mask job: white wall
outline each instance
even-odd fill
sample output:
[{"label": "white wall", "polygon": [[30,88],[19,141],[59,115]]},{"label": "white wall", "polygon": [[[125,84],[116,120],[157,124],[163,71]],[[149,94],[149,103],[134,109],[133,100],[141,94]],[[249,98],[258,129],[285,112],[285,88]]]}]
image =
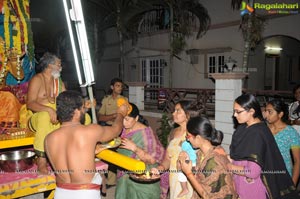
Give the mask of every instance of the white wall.
[{"label": "white wall", "polygon": [[263,34],[265,36],[263,37],[274,35],[284,35],[293,37],[299,40],[300,40],[300,28],[299,24],[300,20],[300,14],[296,14],[298,15],[282,15],[285,17],[276,18],[268,20],[267,23],[266,28]]},{"label": "white wall", "polygon": [[[234,11],[231,9],[230,0],[205,0],[201,2],[207,8],[211,18],[211,29],[201,38],[197,40],[194,35],[187,40],[186,50],[191,49],[203,49],[231,47],[233,51],[225,53],[237,61],[238,68],[242,65],[242,58],[244,47],[244,42],[241,31],[239,29],[239,22],[241,18],[240,11]],[[164,57],[169,65],[169,37],[168,32],[161,32],[157,34],[142,35],[134,48],[131,41],[127,41],[125,51],[128,55],[125,59],[126,64],[125,75],[125,81],[134,81],[139,80],[140,66],[140,58],[150,56]],[[204,78],[205,54],[198,55],[198,64],[190,65],[190,56],[183,52],[179,56],[181,60],[174,58],[173,75],[173,87],[178,88],[214,88],[214,83],[209,79]],[[285,15],[268,20],[265,29],[263,36],[265,37],[275,35],[286,35],[300,40],[300,28],[299,24],[300,18],[300,14],[287,16]],[[109,59],[119,58],[119,47],[117,41],[117,35],[111,30],[107,35],[112,41],[108,47],[103,58],[106,62],[101,63],[100,78],[106,81],[110,79],[111,71],[117,69],[118,65],[117,60],[109,64]],[[249,54],[255,59],[249,62],[249,67],[256,71],[250,73],[248,83],[249,88],[256,89],[263,89],[264,67],[264,54]],[[168,86],[168,76],[165,79],[165,86]],[[132,65],[137,65],[136,69],[132,68]]]}]

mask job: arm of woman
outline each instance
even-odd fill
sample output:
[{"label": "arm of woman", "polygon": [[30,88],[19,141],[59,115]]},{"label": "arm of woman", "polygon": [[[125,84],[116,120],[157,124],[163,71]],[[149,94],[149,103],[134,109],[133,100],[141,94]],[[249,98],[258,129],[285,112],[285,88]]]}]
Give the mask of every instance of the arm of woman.
[{"label": "arm of woman", "polygon": [[195,176],[192,172],[185,174],[188,179],[190,182],[192,186],[203,199],[209,199],[209,195],[208,194],[204,189],[202,186],[197,180]]},{"label": "arm of woman", "polygon": [[147,164],[152,164],[156,163],[156,161],[154,157],[153,157],[148,153],[139,147],[137,145],[135,149],[133,152],[136,153],[136,154],[139,158],[141,160]]},{"label": "arm of woman", "polygon": [[292,179],[295,185],[297,184],[299,178],[300,170],[300,148],[296,147],[298,148],[292,148],[292,154],[294,163],[293,164]]},{"label": "arm of woman", "polygon": [[170,167],[170,160],[167,150],[164,157],[164,158],[160,165],[158,167],[154,168],[151,169],[151,173],[158,175],[161,172],[163,172],[169,169]]},{"label": "arm of woman", "polygon": [[261,171],[261,167],[257,164],[256,163],[251,161],[247,161],[247,164],[244,166],[235,165],[231,163],[227,164],[229,165],[229,170],[235,174],[243,176],[250,178],[255,179],[259,177],[260,177]]},{"label": "arm of woman", "polygon": [[190,161],[186,162],[185,159],[186,161],[185,153],[181,153],[181,157],[180,155],[178,159],[178,165],[179,163],[182,170],[182,171],[186,176],[190,182],[192,186],[202,198],[207,199],[209,198],[207,193],[203,188],[203,187],[197,180],[193,172],[192,171],[192,162]]},{"label": "arm of woman", "polygon": [[154,164],[156,161],[154,157],[153,157],[145,151],[139,147],[132,141],[126,138],[123,138],[122,141],[122,146],[121,144],[120,148],[124,148],[133,152],[137,155],[139,159],[147,164]]}]

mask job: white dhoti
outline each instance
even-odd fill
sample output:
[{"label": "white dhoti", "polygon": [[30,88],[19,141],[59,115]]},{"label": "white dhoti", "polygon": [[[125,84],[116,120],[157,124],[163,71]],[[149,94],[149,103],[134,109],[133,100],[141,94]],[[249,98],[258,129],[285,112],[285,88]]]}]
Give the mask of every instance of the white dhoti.
[{"label": "white dhoti", "polygon": [[86,184],[76,184],[58,183],[54,195],[54,199],[80,199],[84,198],[93,199],[101,199],[100,192],[100,186],[102,182],[102,179],[99,173],[96,173],[91,182],[92,183]]}]

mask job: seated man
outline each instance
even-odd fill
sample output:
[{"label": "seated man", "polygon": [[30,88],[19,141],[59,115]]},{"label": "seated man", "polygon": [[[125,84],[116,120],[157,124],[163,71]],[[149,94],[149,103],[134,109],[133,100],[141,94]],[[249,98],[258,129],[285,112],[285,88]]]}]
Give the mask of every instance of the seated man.
[{"label": "seated man", "polygon": [[65,87],[60,77],[60,73],[62,69],[61,64],[61,60],[56,56],[52,54],[47,52],[42,56],[36,69],[40,73],[38,73],[30,80],[28,88],[27,99],[27,109],[31,110],[34,114],[29,121],[29,127],[32,131],[36,132],[35,137],[34,144],[34,148],[38,158],[37,160],[38,170],[40,174],[46,174],[48,173],[46,157],[44,151],[44,140],[46,135],[59,127],[59,124],[57,120],[56,110],[56,106],[55,102],[57,97],[59,93],[65,90]]},{"label": "seated man", "polygon": [[47,155],[56,175],[56,181],[57,185],[54,198],[59,199],[66,199],[70,198],[75,199],[87,198],[92,199],[100,198],[100,189],[101,179],[100,174],[96,172],[95,163],[95,156],[99,151],[95,150],[97,142],[105,142],[117,137],[122,128],[122,122],[128,111],[128,106],[124,105],[120,106],[117,111],[117,115],[114,123],[110,126],[101,126],[96,124],[92,124],[84,126],[84,115],[86,110],[81,95],[74,91],[65,91],[58,96],[56,102],[58,119],[61,124],[60,128],[47,135],[45,139],[45,147]]}]

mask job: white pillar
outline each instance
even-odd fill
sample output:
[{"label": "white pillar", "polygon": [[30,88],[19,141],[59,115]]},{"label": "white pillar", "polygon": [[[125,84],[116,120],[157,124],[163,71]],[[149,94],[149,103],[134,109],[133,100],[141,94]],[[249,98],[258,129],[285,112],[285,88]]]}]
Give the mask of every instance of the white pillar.
[{"label": "white pillar", "polygon": [[140,111],[143,110],[144,110],[144,86],[147,84],[144,82],[126,82],[126,83],[129,87],[129,102],[133,103],[138,107]]},{"label": "white pillar", "polygon": [[215,128],[222,131],[224,133],[224,137],[222,145],[227,152],[229,152],[229,148],[231,141],[232,135],[234,131],[233,117],[233,104],[235,99],[242,94],[242,79],[249,75],[246,73],[215,73],[210,76],[215,79]]}]

